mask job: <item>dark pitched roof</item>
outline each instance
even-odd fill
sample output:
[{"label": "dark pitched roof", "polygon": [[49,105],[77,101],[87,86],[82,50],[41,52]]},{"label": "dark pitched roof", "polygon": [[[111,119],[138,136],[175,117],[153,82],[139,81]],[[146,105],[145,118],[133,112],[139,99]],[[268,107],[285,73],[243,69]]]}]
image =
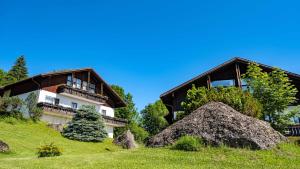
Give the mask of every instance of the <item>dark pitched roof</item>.
[{"label": "dark pitched roof", "polygon": [[66,70],[54,71],[46,73],[36,75],[25,79],[12,84],[7,85],[0,88],[0,90],[6,89],[12,86],[14,86],[18,84],[20,84],[26,81],[38,78],[42,77],[41,78],[54,75],[66,74],[74,72],[90,71],[95,75],[98,80],[103,82],[104,86],[110,91],[114,98],[118,100],[120,107],[125,107],[126,105],[126,104],[122,98],[111,88],[111,86],[106,83],[101,76],[97,74],[94,70],[95,69],[89,68],[83,68],[79,69],[70,69]]},{"label": "dark pitched roof", "polygon": [[[176,87],[175,87],[168,91],[160,95],[161,98],[173,93],[174,92],[178,90],[183,87],[184,87],[193,83],[197,80],[206,76],[216,71],[225,66],[235,63],[243,63],[248,64],[254,62],[250,60],[238,57],[236,57],[232,59],[223,63],[223,64],[218,65],[218,66],[211,69],[206,72],[203,73],[195,77],[190,80],[187,81]],[[300,79],[300,75],[287,71],[285,71],[285,73],[298,79]],[[263,68],[270,69],[275,69],[275,67],[270,66],[263,64],[255,62]]]}]

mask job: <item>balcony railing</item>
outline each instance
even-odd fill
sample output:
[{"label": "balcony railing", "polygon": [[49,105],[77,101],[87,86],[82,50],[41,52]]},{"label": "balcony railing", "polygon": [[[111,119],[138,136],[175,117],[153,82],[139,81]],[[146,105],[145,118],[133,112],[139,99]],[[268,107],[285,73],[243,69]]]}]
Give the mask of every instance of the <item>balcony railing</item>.
[{"label": "balcony railing", "polygon": [[57,92],[58,93],[63,93],[70,94],[72,95],[81,97],[87,99],[102,103],[106,102],[108,99],[108,97],[93,93],[91,93],[87,91],[80,89],[74,88],[70,86],[66,85],[62,85],[58,87]]},{"label": "balcony railing", "polygon": [[300,125],[294,125],[289,127],[288,126],[288,131],[287,135],[290,136],[300,136]]},{"label": "balcony railing", "polygon": [[[67,116],[73,117],[75,115],[76,111],[75,109],[63,107],[64,106],[50,104],[50,103],[41,102],[37,104],[39,105],[37,106],[41,107],[44,111],[54,112],[52,113],[57,113],[58,115]],[[102,115],[102,117],[104,120],[106,124],[111,124],[116,126],[117,127],[123,127],[127,124],[127,120],[119,118],[107,116]]]}]

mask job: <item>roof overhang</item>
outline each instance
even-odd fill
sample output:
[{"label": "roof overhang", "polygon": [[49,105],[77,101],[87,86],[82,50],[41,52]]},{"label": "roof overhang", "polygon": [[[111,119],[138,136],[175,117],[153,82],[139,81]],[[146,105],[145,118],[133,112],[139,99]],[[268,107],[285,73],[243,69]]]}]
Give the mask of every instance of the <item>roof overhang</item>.
[{"label": "roof overhang", "polygon": [[123,99],[112,89],[110,85],[107,84],[102,77],[93,70],[95,69],[89,68],[83,68],[81,69],[75,69],[59,71],[49,72],[51,73],[39,74],[25,79],[9,85],[1,87],[0,90],[5,90],[22,83],[26,81],[32,81],[35,83],[36,83],[35,79],[43,78],[51,76],[66,74],[68,74],[74,72],[78,72],[89,71],[94,74],[97,79],[98,80],[103,83],[104,87],[109,91],[113,98],[116,105],[115,107],[117,108],[120,107],[126,107],[127,105]]},{"label": "roof overhang", "polygon": [[[222,68],[227,66],[231,64],[240,63],[248,64],[253,63],[257,63],[261,68],[273,70],[276,68],[274,67],[259,63],[246,59],[238,57],[236,57],[232,59],[211,69],[210,70],[199,75],[186,82],[182,83],[181,85],[177,86],[166,92],[160,95],[160,97],[163,101],[164,99],[165,98],[171,96],[173,93],[179,90],[192,84],[199,79],[200,79],[212,73],[221,69]],[[287,75],[295,78],[300,79],[300,75],[287,71],[284,70]]]}]

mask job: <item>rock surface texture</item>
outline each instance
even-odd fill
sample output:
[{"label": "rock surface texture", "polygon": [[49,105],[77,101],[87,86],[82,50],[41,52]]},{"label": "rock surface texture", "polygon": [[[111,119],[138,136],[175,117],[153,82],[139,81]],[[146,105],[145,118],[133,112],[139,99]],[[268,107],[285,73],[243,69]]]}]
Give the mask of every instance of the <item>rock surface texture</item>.
[{"label": "rock surface texture", "polygon": [[275,146],[279,143],[288,140],[282,135],[276,131],[266,122],[241,114],[226,104],[219,102],[211,102],[199,108],[181,120],[175,123],[153,137],[148,141],[147,145],[151,147],[160,147],[172,144],[179,138],[184,135],[188,135],[201,137],[206,143],[218,146],[219,145],[224,144],[233,147],[247,147],[253,149],[269,149]]},{"label": "rock surface texture", "polygon": [[7,144],[0,140],[0,152],[8,152],[9,151],[9,147],[8,144]]},{"label": "rock surface texture", "polygon": [[121,146],[126,149],[133,149],[137,147],[137,145],[135,141],[134,136],[130,131],[131,130],[128,130],[121,135],[117,137],[114,141],[114,143]]}]

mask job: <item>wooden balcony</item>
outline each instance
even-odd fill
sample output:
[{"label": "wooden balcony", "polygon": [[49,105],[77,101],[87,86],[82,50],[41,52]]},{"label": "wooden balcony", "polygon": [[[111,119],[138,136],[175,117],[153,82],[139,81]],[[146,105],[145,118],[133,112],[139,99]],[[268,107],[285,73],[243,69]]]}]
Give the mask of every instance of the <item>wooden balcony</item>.
[{"label": "wooden balcony", "polygon": [[108,99],[108,97],[93,93],[91,93],[87,91],[80,89],[74,88],[70,86],[66,85],[62,85],[58,87],[57,92],[57,93],[62,94],[72,95],[81,98],[91,100],[96,102],[105,103]]},{"label": "wooden balcony", "polygon": [[[60,116],[63,118],[72,118],[75,114],[76,112],[77,111],[71,108],[67,108],[62,106],[50,104],[51,103],[40,102],[42,103],[38,103],[38,106],[42,108],[44,111],[49,112],[58,116]],[[125,127],[126,123],[127,125],[127,120],[119,118],[107,116],[102,115],[102,117],[107,125],[111,125],[115,127]]]},{"label": "wooden balcony", "polygon": [[287,136],[300,136],[300,124],[296,125],[290,126],[288,128]]}]

